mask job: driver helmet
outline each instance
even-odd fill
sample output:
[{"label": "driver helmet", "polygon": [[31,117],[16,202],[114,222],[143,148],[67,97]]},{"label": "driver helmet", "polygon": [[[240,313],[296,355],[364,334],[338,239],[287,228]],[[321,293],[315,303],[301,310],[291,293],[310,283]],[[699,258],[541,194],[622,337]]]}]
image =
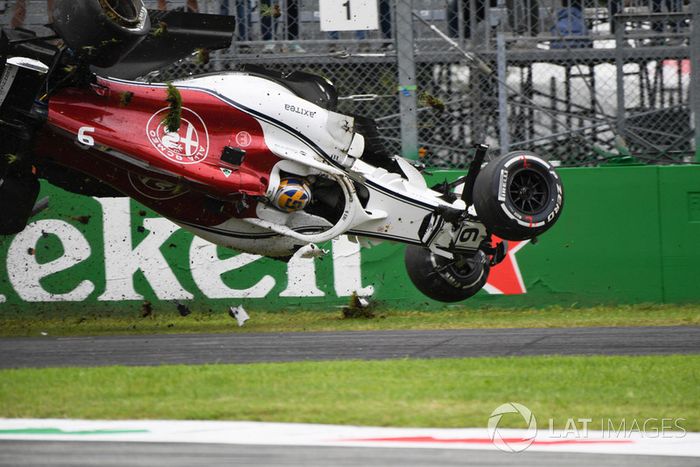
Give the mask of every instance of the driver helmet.
[{"label": "driver helmet", "polygon": [[311,194],[310,189],[303,179],[296,178],[282,178],[273,199],[273,205],[282,211],[291,212],[303,210],[311,199]]}]

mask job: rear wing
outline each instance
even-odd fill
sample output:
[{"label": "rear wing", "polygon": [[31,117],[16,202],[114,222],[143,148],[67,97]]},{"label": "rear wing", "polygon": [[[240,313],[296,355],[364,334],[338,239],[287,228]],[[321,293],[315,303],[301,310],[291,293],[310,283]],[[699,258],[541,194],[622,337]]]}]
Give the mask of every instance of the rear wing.
[{"label": "rear wing", "polygon": [[93,67],[93,71],[99,75],[125,79],[134,79],[171,64],[194,53],[199,49],[213,50],[229,48],[232,42],[235,29],[236,21],[234,16],[187,13],[175,10],[167,11],[149,10],[149,15],[151,22],[151,32],[137,47],[116,65],[108,68],[101,68]]}]

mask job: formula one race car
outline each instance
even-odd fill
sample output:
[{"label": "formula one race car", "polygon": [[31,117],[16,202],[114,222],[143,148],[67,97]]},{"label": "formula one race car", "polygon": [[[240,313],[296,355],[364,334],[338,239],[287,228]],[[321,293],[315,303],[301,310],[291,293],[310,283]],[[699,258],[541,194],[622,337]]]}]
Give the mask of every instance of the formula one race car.
[{"label": "formula one race car", "polygon": [[229,47],[234,27],[233,17],[148,11],[140,0],[55,0],[53,13],[55,37],[41,38],[26,30],[2,30],[0,49],[0,234],[7,235],[22,231],[35,210],[40,178],[69,191],[90,196],[130,196],[187,230],[214,243],[237,250],[284,259],[301,249],[345,234],[362,241],[387,240],[407,244],[406,268],[416,287],[433,299],[458,302],[473,295],[484,286],[490,268],[506,256],[505,240],[530,240],[556,223],[563,207],[563,188],[557,173],[546,160],[530,152],[518,151],[493,159],[481,170],[487,147],[478,145],[469,173],[454,183],[429,188],[419,170],[407,160],[384,151],[373,119],[336,113],[337,91],[325,78],[297,71],[286,76],[261,69],[201,75],[165,84],[133,80],[199,50]]}]

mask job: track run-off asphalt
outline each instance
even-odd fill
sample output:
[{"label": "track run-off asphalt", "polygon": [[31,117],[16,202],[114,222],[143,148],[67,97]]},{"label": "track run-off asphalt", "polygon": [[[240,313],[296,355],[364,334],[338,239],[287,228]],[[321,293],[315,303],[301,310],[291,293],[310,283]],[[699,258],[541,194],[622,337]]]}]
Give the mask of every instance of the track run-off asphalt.
[{"label": "track run-off asphalt", "polygon": [[362,359],[369,360],[407,358],[452,358],[549,355],[652,355],[700,353],[700,326],[674,326],[670,327],[623,327],[427,330],[274,333],[178,334],[87,337],[40,337],[0,339],[0,368],[61,367],[87,367],[117,365],[141,366],[171,364],[207,364],[307,361]]}]

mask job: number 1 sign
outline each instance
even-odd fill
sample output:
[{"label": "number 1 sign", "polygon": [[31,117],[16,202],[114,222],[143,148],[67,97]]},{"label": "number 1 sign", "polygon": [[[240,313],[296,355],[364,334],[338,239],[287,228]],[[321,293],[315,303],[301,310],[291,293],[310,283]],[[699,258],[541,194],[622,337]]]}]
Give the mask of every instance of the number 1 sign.
[{"label": "number 1 sign", "polygon": [[319,0],[320,12],[320,30],[325,31],[378,30],[378,0]]}]

